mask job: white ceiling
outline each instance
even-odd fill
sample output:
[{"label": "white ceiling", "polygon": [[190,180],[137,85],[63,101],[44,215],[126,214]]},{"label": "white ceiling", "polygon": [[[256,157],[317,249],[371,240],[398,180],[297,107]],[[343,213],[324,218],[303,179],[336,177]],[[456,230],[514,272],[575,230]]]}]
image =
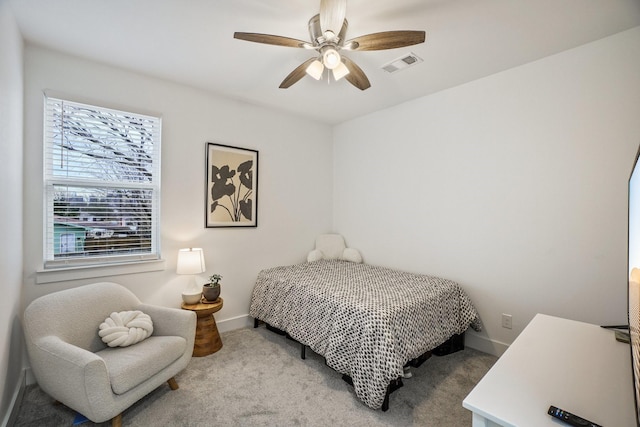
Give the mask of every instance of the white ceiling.
[{"label": "white ceiling", "polygon": [[[308,40],[307,22],[319,9],[320,0],[295,1],[265,0],[9,0],[26,41],[64,52],[185,84],[256,104],[280,109],[327,123],[333,124],[486,76],[640,25],[640,0],[349,0],[347,6],[348,38],[387,30],[426,30],[427,41],[420,45],[384,51],[347,53],[369,76],[372,87],[363,92],[343,80],[329,83],[306,77],[288,89],[278,89],[280,82],[298,65],[313,55],[309,50],[257,44],[233,39],[234,31],[266,33]],[[425,62],[393,74],[386,73],[380,67],[409,52],[417,54]]]}]

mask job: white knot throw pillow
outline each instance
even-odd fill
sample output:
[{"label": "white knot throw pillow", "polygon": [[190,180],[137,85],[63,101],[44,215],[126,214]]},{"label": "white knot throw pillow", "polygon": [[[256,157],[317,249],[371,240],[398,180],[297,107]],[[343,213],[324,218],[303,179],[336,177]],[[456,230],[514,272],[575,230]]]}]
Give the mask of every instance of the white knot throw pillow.
[{"label": "white knot throw pillow", "polygon": [[99,335],[103,341],[110,347],[126,347],[139,342],[152,335],[153,329],[153,324],[150,316],[140,311],[133,311],[113,312],[99,327]]}]

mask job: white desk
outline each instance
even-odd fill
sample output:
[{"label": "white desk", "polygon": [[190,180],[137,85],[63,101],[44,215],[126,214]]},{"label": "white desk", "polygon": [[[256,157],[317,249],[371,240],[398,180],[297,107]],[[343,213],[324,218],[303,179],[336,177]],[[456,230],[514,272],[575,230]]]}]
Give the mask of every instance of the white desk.
[{"label": "white desk", "polygon": [[553,405],[606,427],[628,427],[636,426],[629,345],[615,341],[614,332],[594,325],[538,314],[485,376],[463,401],[463,406],[473,412],[473,427],[507,426],[518,427],[567,426],[547,414],[548,406]]}]

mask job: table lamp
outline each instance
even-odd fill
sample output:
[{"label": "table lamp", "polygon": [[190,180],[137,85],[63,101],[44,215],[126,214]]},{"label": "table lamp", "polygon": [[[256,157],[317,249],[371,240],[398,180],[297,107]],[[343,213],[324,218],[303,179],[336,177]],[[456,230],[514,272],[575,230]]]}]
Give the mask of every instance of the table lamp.
[{"label": "table lamp", "polygon": [[205,272],[205,262],[203,248],[185,248],[179,250],[178,255],[176,274],[192,275],[192,276],[187,287],[182,293],[182,299],[187,304],[195,304],[200,302],[202,289],[196,283],[195,275]]}]

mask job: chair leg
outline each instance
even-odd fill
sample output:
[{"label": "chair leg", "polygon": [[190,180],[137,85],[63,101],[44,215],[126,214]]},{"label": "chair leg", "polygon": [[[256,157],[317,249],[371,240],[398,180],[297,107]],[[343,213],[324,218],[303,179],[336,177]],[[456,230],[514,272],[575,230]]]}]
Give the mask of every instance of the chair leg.
[{"label": "chair leg", "polygon": [[179,386],[177,382],[174,377],[171,377],[167,382],[171,390],[176,390],[180,387]]},{"label": "chair leg", "polygon": [[118,414],[116,417],[112,418],[112,427],[122,427],[122,414]]}]

